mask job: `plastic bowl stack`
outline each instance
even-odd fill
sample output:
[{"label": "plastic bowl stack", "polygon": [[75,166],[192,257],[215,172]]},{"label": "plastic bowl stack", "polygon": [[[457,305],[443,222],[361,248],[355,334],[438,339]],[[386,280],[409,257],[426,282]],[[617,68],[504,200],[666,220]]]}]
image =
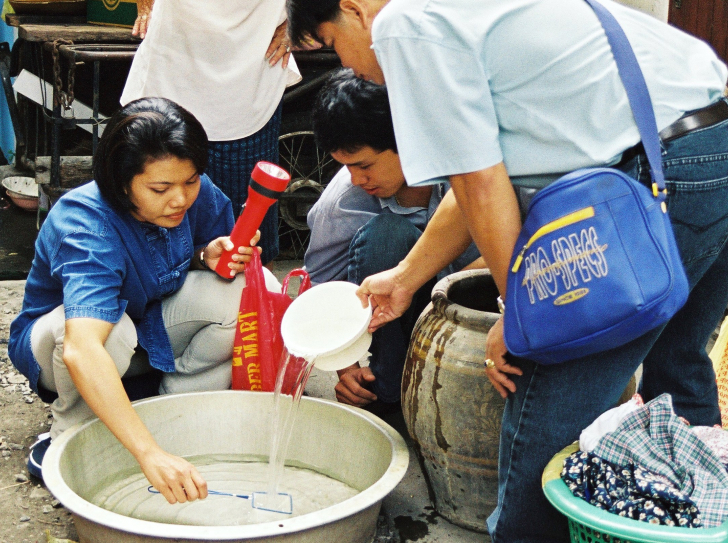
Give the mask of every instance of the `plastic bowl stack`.
[{"label": "plastic bowl stack", "polygon": [[328,371],[340,370],[360,360],[367,352],[371,343],[372,336],[367,330],[372,314],[371,307],[363,307],[356,293],[358,286],[352,283],[340,281],[333,281],[317,285],[303,293],[295,299],[284,314],[281,324],[281,334],[289,353],[313,361],[316,368]]}]

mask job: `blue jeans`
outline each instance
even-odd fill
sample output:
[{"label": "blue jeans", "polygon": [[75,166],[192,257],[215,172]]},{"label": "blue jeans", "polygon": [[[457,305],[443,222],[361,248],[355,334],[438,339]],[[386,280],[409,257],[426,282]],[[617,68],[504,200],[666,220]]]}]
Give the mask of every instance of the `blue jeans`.
[{"label": "blue jeans", "polygon": [[[237,219],[247,198],[250,176],[257,162],[263,160],[277,164],[279,152],[278,141],[281,123],[282,105],[279,105],[275,113],[263,128],[249,136],[238,140],[209,142],[208,155],[208,166],[205,172],[211,179],[231,200],[235,218]],[[261,260],[265,265],[279,255],[278,226],[278,204],[274,203],[268,210],[260,226],[261,238],[258,244],[262,249]]]},{"label": "blue jeans", "polygon": [[[388,213],[376,216],[358,230],[350,244],[349,254],[348,281],[359,285],[367,277],[376,273],[393,268],[405,257],[421,235],[421,231],[403,216]],[[435,280],[431,280],[417,291],[409,308],[401,317],[375,331],[372,338],[370,368],[376,378],[371,388],[381,402],[396,402],[400,400],[402,373],[412,331],[419,315],[429,302]]]},{"label": "blue jeans", "polygon": [[[672,394],[675,411],[695,425],[721,424],[715,377],[711,363],[705,351],[706,344],[728,303],[728,120],[712,127],[696,131],[664,144],[662,156],[668,190],[668,209],[691,289],[687,303],[667,324],[619,348],[557,365],[541,366],[525,359],[511,358],[523,371],[523,376],[513,378],[518,391],[508,397],[504,412],[500,444],[498,505],[488,520],[488,529],[495,543],[569,541],[566,520],[546,500],[541,489],[541,476],[544,468],[554,454],[578,438],[581,431],[603,412],[613,407],[639,364],[645,364],[641,391],[646,401],[664,392]],[[639,155],[619,168],[630,176],[651,185],[645,155]]]}]

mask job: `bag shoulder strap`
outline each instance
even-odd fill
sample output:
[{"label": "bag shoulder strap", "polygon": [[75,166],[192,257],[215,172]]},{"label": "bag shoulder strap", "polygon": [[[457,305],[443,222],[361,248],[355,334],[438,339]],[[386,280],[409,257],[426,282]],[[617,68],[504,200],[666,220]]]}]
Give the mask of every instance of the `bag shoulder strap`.
[{"label": "bag shoulder strap", "polygon": [[627,37],[622,28],[612,14],[601,4],[596,0],[586,0],[597,16],[604,29],[615,59],[620,77],[626,90],[631,108],[636,122],[650,167],[650,173],[653,183],[653,194],[662,203],[666,198],[665,182],[662,166],[659,136],[652,103],[647,86],[635,55]]}]

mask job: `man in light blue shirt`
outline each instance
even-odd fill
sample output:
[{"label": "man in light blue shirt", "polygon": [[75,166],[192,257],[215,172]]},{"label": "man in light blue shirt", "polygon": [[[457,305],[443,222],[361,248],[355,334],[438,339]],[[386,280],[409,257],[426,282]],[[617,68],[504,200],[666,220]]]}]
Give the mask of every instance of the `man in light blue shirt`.
[{"label": "man in light blue shirt", "polygon": [[[474,240],[485,258],[508,311],[507,278],[514,247],[521,227],[515,185],[528,186],[523,176],[551,177],[583,167],[612,166],[648,186],[649,173],[638,130],[605,33],[591,7],[583,0],[288,0],[288,26],[294,45],[310,36],[335,49],[344,66],[352,68],[357,76],[387,86],[403,173],[410,187],[449,179],[451,188],[412,251],[395,268],[366,279],[357,293],[373,305],[372,330],[402,314],[416,290]],[[723,97],[728,70],[707,44],[647,15],[608,0],[599,0],[624,30],[646,81],[660,134],[669,215],[691,289],[687,303],[664,328],[653,330],[624,346],[556,365],[544,366],[508,354],[503,337],[503,319],[494,324],[485,342],[487,377],[506,400],[500,440],[498,504],[486,523],[494,543],[568,541],[568,523],[546,500],[541,489],[542,471],[553,455],[577,438],[581,430],[615,404],[638,365],[643,364],[641,391],[645,401],[670,392],[676,413],[696,425],[721,424],[715,375],[704,346],[728,304],[728,100]]]},{"label": "man in light blue shirt", "polygon": [[[345,165],[332,180],[307,216],[311,237],[304,261],[312,281],[318,283],[334,280],[346,280],[359,284],[364,278],[397,265],[415,244],[449,188],[447,183],[412,188],[406,184],[399,161],[386,88],[356,78],[351,70],[343,70],[328,82],[320,94],[313,113],[314,131],[319,147]],[[362,368],[357,364],[340,371],[336,394],[339,401],[383,414],[399,407],[402,371],[411,333],[417,318],[428,302],[434,279],[418,290],[414,302],[403,316],[374,332],[369,367]],[[482,265],[477,249],[473,244],[455,260],[438,273],[438,278],[462,269]]]}]

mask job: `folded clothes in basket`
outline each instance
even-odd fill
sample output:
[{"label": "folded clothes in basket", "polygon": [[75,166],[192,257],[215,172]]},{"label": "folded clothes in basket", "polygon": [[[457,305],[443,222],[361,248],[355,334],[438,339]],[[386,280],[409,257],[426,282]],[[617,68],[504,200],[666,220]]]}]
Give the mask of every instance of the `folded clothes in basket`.
[{"label": "folded clothes in basket", "polygon": [[605,435],[591,453],[577,452],[566,460],[562,478],[573,493],[602,508],[630,518],[669,525],[715,527],[721,524],[728,516],[728,476],[720,459],[711,448],[694,434],[673,412],[671,396],[664,394],[627,415],[614,431]]},{"label": "folded clothes in basket", "polygon": [[696,426],[691,428],[691,431],[707,444],[719,458],[724,467],[728,467],[728,432],[719,426],[707,427],[709,426]]},{"label": "folded clothes in basket", "polygon": [[687,527],[704,527],[697,507],[687,494],[676,488],[665,478],[651,473],[632,464],[620,467],[612,464],[591,453],[579,451],[574,453],[565,459],[561,477],[575,496],[583,499],[599,508],[624,517],[656,524]]},{"label": "folded clothes in basket", "polygon": [[581,432],[579,440],[580,450],[591,453],[603,436],[615,430],[625,418],[639,407],[643,406],[644,402],[639,394],[634,394],[630,400],[618,406],[607,411],[600,416],[591,424]]}]

